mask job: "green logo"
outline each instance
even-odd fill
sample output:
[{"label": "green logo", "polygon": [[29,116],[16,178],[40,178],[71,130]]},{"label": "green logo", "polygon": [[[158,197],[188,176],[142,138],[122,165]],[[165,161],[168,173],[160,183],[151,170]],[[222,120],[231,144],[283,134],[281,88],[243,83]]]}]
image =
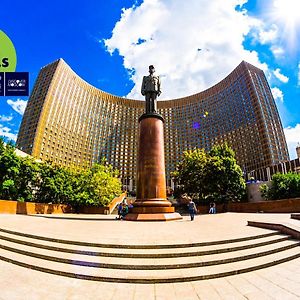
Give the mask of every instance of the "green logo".
[{"label": "green logo", "polygon": [[14,72],[16,68],[17,58],[15,48],[12,42],[8,36],[2,31],[0,29],[0,72]]}]

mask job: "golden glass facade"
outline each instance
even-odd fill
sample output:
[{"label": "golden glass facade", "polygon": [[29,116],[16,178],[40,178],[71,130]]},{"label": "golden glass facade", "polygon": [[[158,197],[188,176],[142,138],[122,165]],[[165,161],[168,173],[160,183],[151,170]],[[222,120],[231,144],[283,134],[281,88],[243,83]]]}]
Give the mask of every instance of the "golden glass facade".
[{"label": "golden glass facade", "polygon": [[[123,184],[134,184],[137,152],[138,117],[144,112],[145,101],[133,100],[115,96],[102,91],[92,86],[79,77],[63,60],[59,59],[41,69],[35,84],[23,117],[17,141],[17,147],[23,151],[43,160],[49,160],[61,165],[72,164],[86,166],[98,161],[104,156],[116,168],[120,170]],[[226,142],[234,149],[239,164],[247,172],[289,160],[286,142],[278,112],[268,84],[263,71],[245,62],[243,62],[218,84],[200,93],[183,98],[158,102],[158,112],[165,118],[165,152],[167,181],[170,185],[170,174],[174,169],[184,150],[196,147],[210,149],[214,144]]]}]

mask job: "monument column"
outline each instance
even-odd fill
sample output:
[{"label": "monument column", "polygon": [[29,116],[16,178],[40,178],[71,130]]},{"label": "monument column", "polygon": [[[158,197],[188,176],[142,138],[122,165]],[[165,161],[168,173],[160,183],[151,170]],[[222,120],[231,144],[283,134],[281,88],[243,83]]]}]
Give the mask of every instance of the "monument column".
[{"label": "monument column", "polygon": [[166,204],[166,189],[165,170],[164,147],[163,119],[160,115],[152,113],[153,114],[144,114],[139,119],[139,146],[138,151],[137,174],[137,199],[145,205],[147,200],[156,201],[157,205],[168,206],[171,206]]},{"label": "monument column", "polygon": [[166,189],[165,163],[164,146],[164,120],[162,116],[156,112],[156,98],[160,93],[160,82],[158,76],[154,76],[154,67],[150,65],[149,69],[150,75],[144,77],[142,88],[142,94],[146,96],[146,113],[139,118],[139,134],[138,149],[137,172],[137,189],[136,200],[130,213],[126,216],[126,220],[147,221],[160,221],[177,220],[182,218],[180,214],[175,212],[175,210],[171,203],[167,200]]}]

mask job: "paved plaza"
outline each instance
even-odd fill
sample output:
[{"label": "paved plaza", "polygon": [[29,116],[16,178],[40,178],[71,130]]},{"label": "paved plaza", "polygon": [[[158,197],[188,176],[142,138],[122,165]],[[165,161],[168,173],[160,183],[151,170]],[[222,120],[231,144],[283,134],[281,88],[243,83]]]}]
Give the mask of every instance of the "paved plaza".
[{"label": "paved plaza", "polygon": [[[6,261],[0,260],[0,299],[10,300],[17,299],[100,299],[203,299],[300,299],[300,257],[274,266],[240,274],[221,278],[172,283],[156,283],[150,284],[106,282],[72,278],[38,271]],[[300,221],[290,219],[290,214],[248,214],[227,213],[212,215],[198,215],[192,223],[186,215],[183,220],[168,222],[133,222],[116,220],[114,215],[105,216],[101,215],[0,215],[0,228],[9,231],[56,239],[103,244],[124,245],[168,245],[202,243],[214,241],[222,241],[256,236],[271,235],[260,240],[282,239],[282,236],[273,235],[271,230],[247,226],[247,221],[257,221],[289,224],[294,228],[300,228]],[[88,257],[93,262],[103,261],[107,263],[125,262],[132,263],[132,258],[104,257]],[[124,274],[124,278],[129,278],[132,271],[142,275],[142,270],[107,270],[105,274]],[[127,249],[112,249],[113,253],[141,254],[145,250]],[[159,255],[167,252],[178,253],[192,250],[183,250],[179,249],[159,249],[149,251]],[[219,265],[204,267],[202,269],[215,272],[222,272],[227,268],[223,263]],[[167,258],[165,262],[192,262],[193,257],[178,257]],[[17,260],[23,256],[19,254],[11,254],[1,247],[0,256]],[[159,276],[160,272],[169,272],[170,277],[175,276],[180,271],[172,270],[150,270],[153,277]],[[59,268],[63,271],[67,270],[66,264],[48,261],[44,266]],[[8,246],[13,242],[5,241],[11,234],[0,231],[0,244]],[[209,255],[209,258],[228,259],[228,253]],[[28,258],[23,261],[29,264],[39,264],[39,258]],[[292,245],[295,241],[284,241],[278,243],[289,243],[294,247],[288,251],[299,253],[298,247]],[[250,255],[255,250],[245,249],[234,254]],[[149,259],[137,258],[133,264],[145,264]],[[220,249],[225,246],[204,246],[205,250]],[[70,254],[58,253],[57,257],[68,258]],[[49,250],[39,249],[43,255],[50,254]],[[160,264],[155,261],[163,259],[150,259],[151,264]],[[240,242],[235,245],[246,245],[250,242]],[[196,273],[191,269],[187,268],[185,272]],[[262,261],[267,260],[265,256],[257,259]],[[264,246],[270,250],[273,244]],[[240,262],[246,267],[249,262]],[[24,245],[23,251],[30,247]],[[51,243],[39,241],[46,245]],[[284,255],[278,252],[277,257]],[[75,249],[83,249],[83,245]],[[74,249],[75,246],[67,246]]]}]

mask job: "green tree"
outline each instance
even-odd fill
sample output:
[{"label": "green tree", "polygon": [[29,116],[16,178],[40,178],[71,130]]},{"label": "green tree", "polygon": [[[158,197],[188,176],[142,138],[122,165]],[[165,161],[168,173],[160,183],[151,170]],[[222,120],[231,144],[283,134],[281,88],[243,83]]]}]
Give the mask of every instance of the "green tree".
[{"label": "green tree", "polygon": [[300,197],[300,174],[290,172],[286,174],[277,173],[272,176],[272,180],[271,185],[270,187],[266,185],[262,185],[261,188],[262,195],[267,199],[274,200],[280,199],[284,199]]},{"label": "green tree", "polygon": [[95,164],[89,169],[85,169],[73,166],[69,167],[61,167],[47,163],[48,164],[42,164],[40,170],[40,183],[36,198],[40,202],[46,202],[70,204],[78,209],[79,207],[84,205],[97,206],[102,206],[106,205],[115,197],[121,194],[121,183],[118,177],[118,173],[112,166],[105,163],[99,164]]},{"label": "green tree", "polygon": [[219,145],[213,146],[208,155],[209,158],[206,165],[205,170],[205,179],[204,183],[206,190],[206,194],[212,196],[214,200],[218,202],[239,201],[244,197],[246,185],[243,177],[243,173],[239,165],[237,164],[234,151],[226,144]]},{"label": "green tree", "polygon": [[172,174],[173,178],[178,186],[175,196],[186,193],[194,198],[200,198],[204,197],[204,191],[205,169],[205,165],[206,167],[208,157],[204,150],[205,149],[196,149],[184,151],[182,160],[178,164],[175,171]]},{"label": "green tree", "polygon": [[5,146],[3,138],[0,137],[0,157],[1,157],[5,149]]},{"label": "green tree", "polygon": [[190,194],[193,198],[197,198],[202,202],[208,202],[213,200],[217,202],[224,203],[231,201],[239,201],[245,196],[245,182],[241,168],[236,163],[234,152],[226,143],[222,145],[213,146],[211,150],[207,153],[202,149],[189,150],[184,152],[183,159],[178,165],[173,175],[180,187],[180,192]]},{"label": "green tree", "polygon": [[19,176],[20,162],[20,158],[15,154],[15,150],[14,146],[10,143],[4,145],[3,139],[1,140],[0,147],[0,198],[7,200],[16,200],[18,197],[18,193],[17,180]]},{"label": "green tree", "polygon": [[89,183],[90,179],[89,177],[90,169],[85,169],[75,166],[71,166],[69,169],[70,173],[72,177],[72,183],[73,195],[72,200],[70,203],[75,209],[77,212],[80,207],[85,205],[89,205],[90,200],[90,196]]},{"label": "green tree", "polygon": [[94,164],[87,174],[86,174],[89,180],[86,185],[87,191],[89,193],[89,197],[88,204],[96,206],[102,206],[106,205],[111,202],[114,198],[122,193],[121,187],[121,183],[118,177],[119,173],[118,171],[113,169],[112,165],[107,165],[105,161],[100,164]]},{"label": "green tree", "polygon": [[11,143],[5,144],[0,137],[0,198],[23,201],[30,201],[59,204],[59,203],[70,204],[77,208],[83,205],[103,206],[108,204],[113,198],[121,194],[121,183],[118,177],[119,173],[103,159],[100,164],[95,164],[89,170],[74,166],[66,167],[59,166],[46,162],[41,163],[36,161],[30,157],[18,157],[15,153],[15,148]]},{"label": "green tree", "polygon": [[54,165],[47,163],[41,163],[39,177],[40,175],[40,183],[35,197],[37,202],[41,202],[59,204],[57,203],[67,204],[72,203],[74,198],[73,183],[73,175],[67,168]]},{"label": "green tree", "polygon": [[35,161],[32,157],[28,156],[24,158],[20,158],[19,171],[20,176],[16,179],[17,193],[17,200],[20,201],[34,201],[35,199],[35,194],[37,189],[38,189],[40,182],[40,166],[41,164]]}]

